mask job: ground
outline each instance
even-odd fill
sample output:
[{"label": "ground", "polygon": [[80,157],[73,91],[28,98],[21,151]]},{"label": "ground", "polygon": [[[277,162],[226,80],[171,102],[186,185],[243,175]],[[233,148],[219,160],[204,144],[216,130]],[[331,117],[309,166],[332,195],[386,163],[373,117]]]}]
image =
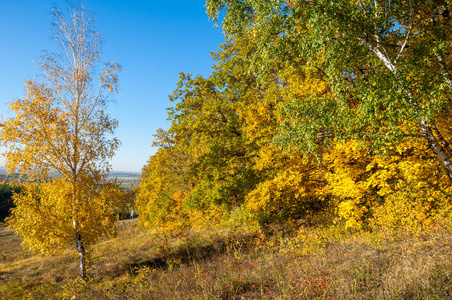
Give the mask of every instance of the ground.
[{"label": "ground", "polygon": [[0,299],[215,299],[437,299],[452,299],[452,231],[449,225],[440,226],[424,232],[378,233],[346,231],[339,225],[331,227],[311,227],[292,229],[283,226],[273,228],[267,232],[224,229],[194,232],[190,231],[174,237],[152,233],[147,229],[137,226],[137,220],[121,221],[118,236],[101,240],[91,253],[92,263],[88,273],[90,278],[82,284],[77,279],[77,255],[70,248],[59,256],[45,257],[27,252],[20,247],[20,238],[3,231],[1,238],[0,249],[5,257],[0,262]]}]

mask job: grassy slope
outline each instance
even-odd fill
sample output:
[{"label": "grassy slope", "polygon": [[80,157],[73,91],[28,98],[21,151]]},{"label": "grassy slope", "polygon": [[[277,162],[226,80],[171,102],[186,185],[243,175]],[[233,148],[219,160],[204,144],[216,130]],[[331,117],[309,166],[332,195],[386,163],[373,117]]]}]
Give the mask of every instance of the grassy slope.
[{"label": "grassy slope", "polygon": [[[91,279],[82,285],[76,281],[76,256],[69,251],[61,256],[46,258],[23,251],[18,244],[19,238],[12,236],[0,237],[0,252],[6,256],[0,263],[0,298],[9,299],[236,299],[452,299],[452,233],[449,226],[432,229],[429,233],[389,236],[346,232],[339,227],[319,228],[306,228],[289,234],[277,229],[271,235],[228,231],[216,231],[189,233],[176,239],[166,240],[137,227],[134,220],[121,224],[122,228],[118,237],[101,241],[92,254],[94,262],[89,272]],[[16,250],[7,252],[12,246]]]}]

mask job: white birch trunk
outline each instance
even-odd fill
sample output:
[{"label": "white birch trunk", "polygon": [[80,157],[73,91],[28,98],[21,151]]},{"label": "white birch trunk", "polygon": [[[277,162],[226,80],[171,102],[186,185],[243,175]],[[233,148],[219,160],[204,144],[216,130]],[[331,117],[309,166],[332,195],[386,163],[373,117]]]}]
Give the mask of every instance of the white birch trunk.
[{"label": "white birch trunk", "polygon": [[85,279],[86,272],[85,259],[85,251],[83,243],[82,238],[79,232],[78,233],[77,223],[74,219],[73,221],[74,235],[74,241],[79,257],[79,278],[81,282]]},{"label": "white birch trunk", "polygon": [[[444,168],[451,181],[452,181],[452,164],[451,159],[445,150],[438,141],[434,135],[430,125],[421,117],[419,124],[424,136],[427,141],[429,146],[437,156]],[[375,46],[365,40],[361,38],[357,38],[359,42],[373,52],[383,63],[391,72],[395,77],[398,81],[398,75],[397,68],[388,56],[381,50],[379,46]],[[411,91],[402,86],[400,87],[405,90],[405,92],[411,100],[411,104],[414,106],[419,106],[413,98]]]}]

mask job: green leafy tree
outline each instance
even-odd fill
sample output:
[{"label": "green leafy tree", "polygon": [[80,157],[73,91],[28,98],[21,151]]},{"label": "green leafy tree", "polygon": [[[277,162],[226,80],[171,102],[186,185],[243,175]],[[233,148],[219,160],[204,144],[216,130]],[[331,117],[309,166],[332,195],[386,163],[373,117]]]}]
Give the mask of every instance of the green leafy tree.
[{"label": "green leafy tree", "polygon": [[452,153],[448,143],[447,134],[450,130],[450,96],[452,89],[452,81],[448,65],[450,61],[452,24],[450,15],[451,1],[380,1],[376,0],[304,1],[259,1],[207,0],[207,7],[209,15],[215,20],[224,9],[223,29],[231,39],[244,34],[255,35],[258,49],[254,64],[261,78],[270,66],[289,53],[303,59],[303,64],[323,73],[330,89],[323,93],[314,93],[300,97],[294,96],[282,112],[285,118],[279,140],[284,145],[294,145],[308,152],[315,152],[319,144],[327,144],[335,138],[345,139],[354,138],[370,142],[376,147],[408,138],[424,140],[440,162],[448,175],[452,180]]},{"label": "green leafy tree", "polygon": [[181,211],[177,210],[177,214],[188,214],[192,220],[202,218],[201,215],[215,214],[228,211],[243,204],[247,192],[253,188],[259,179],[258,173],[254,170],[252,161],[256,154],[256,142],[249,142],[244,130],[244,119],[242,113],[247,101],[256,96],[256,82],[252,75],[246,75],[247,60],[235,54],[240,50],[232,43],[226,43],[214,57],[218,62],[212,75],[207,78],[182,74],[177,88],[169,99],[175,104],[169,111],[169,117],[173,124],[168,131],[158,131],[155,144],[160,150],[150,159],[143,172],[138,198],[142,208],[150,214],[150,220],[156,218],[159,213],[150,207],[178,199],[182,207]]}]

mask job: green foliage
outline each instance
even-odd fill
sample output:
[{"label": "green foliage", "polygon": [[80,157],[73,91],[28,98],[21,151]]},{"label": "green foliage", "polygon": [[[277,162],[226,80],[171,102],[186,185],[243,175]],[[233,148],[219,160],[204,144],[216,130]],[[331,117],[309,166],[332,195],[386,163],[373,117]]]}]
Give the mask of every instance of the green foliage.
[{"label": "green foliage", "polygon": [[324,93],[313,92],[302,95],[295,94],[287,102],[283,111],[284,122],[278,140],[284,146],[295,146],[308,153],[318,151],[319,136],[323,145],[330,145],[333,136],[342,139],[356,139],[370,143],[377,148],[400,140],[405,137],[424,137],[452,179],[451,154],[442,144],[442,138],[432,132],[442,113],[451,109],[448,99],[452,90],[452,80],[444,54],[451,51],[450,35],[452,23],[448,17],[451,4],[432,2],[428,5],[423,1],[307,1],[296,2],[278,1],[212,1],[207,1],[208,12],[215,20],[222,9],[226,8],[223,24],[225,32],[231,39],[246,34],[254,34],[259,50],[254,59],[256,65],[255,72],[260,77],[267,72],[269,65],[275,65],[283,59],[303,58],[303,65],[319,70],[330,87]]},{"label": "green foliage", "polygon": [[199,220],[199,213],[209,219],[218,217],[221,212],[226,212],[243,204],[246,195],[259,181],[260,175],[253,167],[257,149],[256,143],[249,140],[245,132],[245,120],[242,116],[243,106],[250,102],[257,88],[257,83],[251,75],[244,74],[248,62],[235,54],[239,49],[229,42],[215,57],[219,62],[213,74],[207,78],[182,74],[178,87],[170,98],[174,105],[169,111],[169,119],[173,122],[169,131],[158,131],[156,144],[160,149],[150,160],[144,170],[137,201],[141,208],[142,214],[158,214],[157,212],[146,207],[146,203],[153,203],[162,197],[171,197],[174,193],[179,192],[185,195],[182,204],[182,212],[191,216],[192,220]]},{"label": "green foliage", "polygon": [[[379,226],[390,230],[427,228],[450,213],[450,181],[452,177],[452,151],[449,145],[452,135],[450,98],[452,89],[452,78],[449,71],[451,46],[451,21],[447,15],[451,8],[446,2],[396,1],[264,1],[207,0],[207,12],[216,22],[221,15],[223,29],[230,41],[213,55],[216,62],[209,77],[182,74],[177,88],[170,98],[174,105],[169,110],[170,129],[157,133],[158,152],[150,159],[142,180],[142,208],[150,215],[160,215],[155,209],[146,208],[145,203],[159,203],[162,199],[179,209],[163,208],[173,219],[182,218],[185,226],[199,227],[202,223],[216,224],[241,223],[267,225],[274,223],[298,222],[328,213],[344,221],[344,227],[356,230],[368,230]],[[174,193],[184,194],[178,203],[171,200]]]},{"label": "green foliage", "polygon": [[0,222],[3,222],[5,218],[9,216],[10,215],[10,211],[14,208],[13,195],[15,193],[19,193],[22,191],[23,187],[19,185],[6,183],[1,183],[0,186]]}]

